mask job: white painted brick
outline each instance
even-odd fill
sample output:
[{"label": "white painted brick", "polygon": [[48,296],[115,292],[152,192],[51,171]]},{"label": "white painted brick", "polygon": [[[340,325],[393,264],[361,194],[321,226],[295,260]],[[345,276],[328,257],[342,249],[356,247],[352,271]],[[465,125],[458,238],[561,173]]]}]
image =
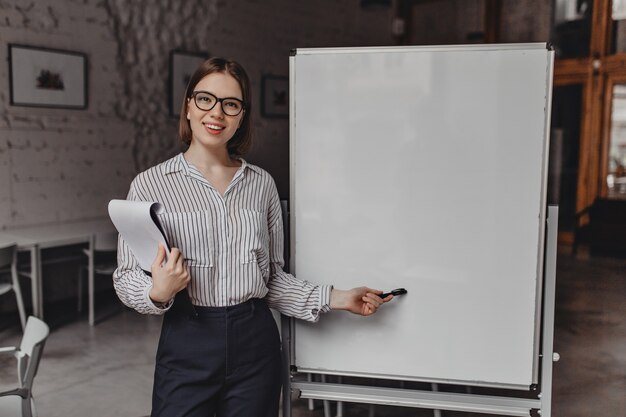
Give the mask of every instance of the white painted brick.
[{"label": "white painted brick", "polygon": [[2,130],[0,130],[0,225],[8,224],[11,216],[11,193],[10,193],[12,185],[11,180],[11,168],[6,136],[2,134]]},{"label": "white painted brick", "polygon": [[513,43],[518,42],[547,42],[549,39],[552,11],[552,2],[547,0],[526,0],[522,1],[510,0],[504,0],[502,3],[502,20],[500,28],[501,32],[501,42]]}]

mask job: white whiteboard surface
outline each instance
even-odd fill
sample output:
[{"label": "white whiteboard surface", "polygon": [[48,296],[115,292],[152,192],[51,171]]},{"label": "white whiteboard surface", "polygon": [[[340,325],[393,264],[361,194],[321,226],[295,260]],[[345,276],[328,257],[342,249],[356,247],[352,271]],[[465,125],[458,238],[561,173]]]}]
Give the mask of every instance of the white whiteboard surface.
[{"label": "white whiteboard surface", "polygon": [[343,312],[329,312],[315,324],[296,321],[294,363],[300,371],[399,379],[459,382],[482,385],[525,387],[536,382],[538,312],[543,256],[543,237],[548,115],[551,88],[553,53],[543,44],[489,46],[325,49],[299,49],[291,59],[291,182],[292,268],[298,278],[333,285],[341,290],[363,285],[386,290],[404,286],[409,293],[387,304],[374,316],[365,318]]}]

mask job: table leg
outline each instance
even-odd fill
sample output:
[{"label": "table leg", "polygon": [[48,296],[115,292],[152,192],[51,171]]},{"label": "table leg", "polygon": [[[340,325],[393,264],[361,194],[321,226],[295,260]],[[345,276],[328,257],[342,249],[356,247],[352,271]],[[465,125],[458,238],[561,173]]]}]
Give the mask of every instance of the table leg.
[{"label": "table leg", "polygon": [[30,259],[32,299],[33,309],[33,315],[43,320],[43,303],[42,294],[43,290],[42,279],[42,274],[40,258],[40,249],[38,245],[33,245],[30,250]]},{"label": "table leg", "polygon": [[43,284],[43,270],[41,256],[41,247],[37,245],[37,252],[36,250],[37,260],[36,258],[37,266],[37,276],[39,288],[39,303],[40,319],[44,321],[44,307]]},{"label": "table leg", "polygon": [[89,314],[89,323],[92,327],[95,323],[94,302],[94,255],[95,237],[92,235],[90,238],[88,253],[88,292]]}]

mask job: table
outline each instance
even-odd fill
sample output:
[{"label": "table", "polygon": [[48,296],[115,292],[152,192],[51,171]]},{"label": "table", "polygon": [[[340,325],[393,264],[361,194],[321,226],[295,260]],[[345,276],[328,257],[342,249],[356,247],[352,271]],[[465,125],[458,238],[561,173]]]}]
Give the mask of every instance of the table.
[{"label": "table", "polygon": [[43,287],[41,257],[41,250],[50,248],[67,246],[84,243],[91,244],[95,234],[111,232],[115,232],[115,228],[108,217],[96,219],[46,225],[24,227],[9,229],[0,232],[0,245],[17,244],[19,251],[30,251],[33,315],[41,319],[44,317],[43,304]]}]

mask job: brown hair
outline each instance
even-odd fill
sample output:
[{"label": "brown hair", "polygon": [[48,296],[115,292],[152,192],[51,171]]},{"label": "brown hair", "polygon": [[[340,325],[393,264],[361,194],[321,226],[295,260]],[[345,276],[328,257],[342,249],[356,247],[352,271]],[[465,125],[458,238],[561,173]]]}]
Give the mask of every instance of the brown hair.
[{"label": "brown hair", "polygon": [[196,85],[206,76],[213,73],[224,73],[229,75],[239,82],[242,93],[242,97],[244,104],[244,110],[242,123],[228,143],[227,148],[230,155],[235,156],[239,156],[243,155],[248,151],[252,143],[251,126],[251,113],[250,84],[249,79],[243,67],[235,61],[217,57],[213,57],[202,63],[196,70],[191,77],[187,86],[181,109],[179,121],[179,137],[181,141],[188,145],[192,142],[192,133],[189,121],[187,117],[189,98],[191,98]]}]

